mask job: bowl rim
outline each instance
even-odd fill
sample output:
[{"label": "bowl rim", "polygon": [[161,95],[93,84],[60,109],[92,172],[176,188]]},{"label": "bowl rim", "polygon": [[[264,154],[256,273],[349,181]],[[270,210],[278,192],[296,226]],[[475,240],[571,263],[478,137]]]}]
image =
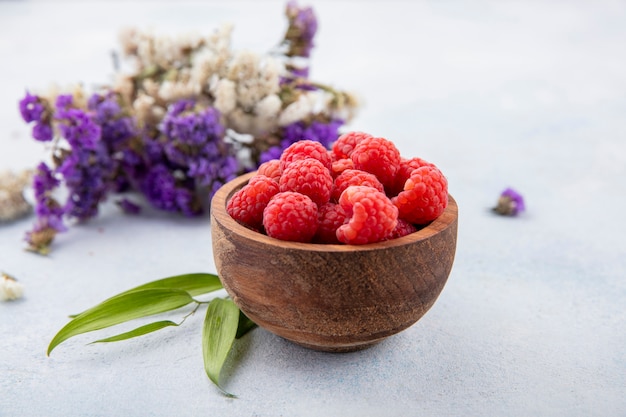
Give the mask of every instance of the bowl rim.
[{"label": "bowl rim", "polygon": [[253,171],[237,177],[231,180],[218,189],[211,200],[210,209],[211,220],[217,220],[224,227],[234,233],[260,243],[291,250],[302,250],[318,252],[343,252],[368,251],[398,247],[428,239],[452,226],[458,220],[458,207],[454,198],[448,193],[448,205],[442,214],[436,219],[418,231],[402,237],[379,242],[360,245],[307,243],[280,240],[250,229],[240,224],[229,215],[226,210],[227,201],[237,190],[245,185],[257,172]]}]

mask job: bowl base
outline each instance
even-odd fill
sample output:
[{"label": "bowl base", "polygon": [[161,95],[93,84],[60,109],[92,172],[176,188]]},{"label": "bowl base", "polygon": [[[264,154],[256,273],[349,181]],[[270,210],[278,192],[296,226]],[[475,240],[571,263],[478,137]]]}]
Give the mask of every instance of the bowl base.
[{"label": "bowl base", "polygon": [[309,349],[322,352],[335,353],[347,353],[359,351],[364,350],[377,344],[384,339],[380,339],[376,340],[352,345],[324,346],[317,345],[285,339],[290,342]]}]

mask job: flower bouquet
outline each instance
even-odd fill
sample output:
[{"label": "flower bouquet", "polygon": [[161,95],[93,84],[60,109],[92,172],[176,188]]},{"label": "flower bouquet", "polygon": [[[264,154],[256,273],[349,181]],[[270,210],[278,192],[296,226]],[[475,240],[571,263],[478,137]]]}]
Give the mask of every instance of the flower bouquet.
[{"label": "flower bouquet", "polygon": [[98,215],[100,205],[113,194],[122,211],[136,215],[146,203],[157,209],[192,216],[202,215],[215,191],[226,182],[278,156],[286,147],[302,139],[315,140],[327,146],[337,138],[339,128],[352,118],[357,108],[355,96],[309,79],[310,58],[317,29],[317,21],[312,9],[289,2],[286,7],[287,28],[281,43],[267,54],[231,50],[231,26],[224,26],[207,36],[162,37],[135,28],[121,32],[121,48],[128,71],[117,70],[114,82],[89,93],[81,85],[68,92],[50,91],[43,94],[27,93],[18,106],[24,121],[32,125],[32,137],[48,146],[50,158],[37,166],[33,181],[36,221],[26,237],[29,250],[47,254],[56,235],[73,223],[86,221]]}]

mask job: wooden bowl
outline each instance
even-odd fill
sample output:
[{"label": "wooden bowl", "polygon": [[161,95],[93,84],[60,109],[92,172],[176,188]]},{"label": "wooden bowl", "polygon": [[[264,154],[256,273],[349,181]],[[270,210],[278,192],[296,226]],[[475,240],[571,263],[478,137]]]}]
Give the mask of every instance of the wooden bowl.
[{"label": "wooden bowl", "polygon": [[211,205],[211,224],[213,251],[218,274],[225,288],[237,306],[255,323],[273,333],[303,346],[317,350],[338,352],[359,350],[401,331],[412,325],[428,311],[442,291],[452,267],[456,248],[458,209],[454,199],[450,196],[448,206],[440,217],[424,228],[408,236],[379,243],[363,245],[343,245],[315,244],[281,241],[251,230],[237,223],[226,211],[226,204],[231,195],[246,184],[254,173],[250,173],[232,180],[214,194]]}]

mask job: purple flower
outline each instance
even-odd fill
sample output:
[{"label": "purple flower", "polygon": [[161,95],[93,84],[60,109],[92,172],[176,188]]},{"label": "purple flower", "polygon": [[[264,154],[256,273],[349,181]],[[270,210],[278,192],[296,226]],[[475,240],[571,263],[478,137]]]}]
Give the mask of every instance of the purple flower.
[{"label": "purple flower", "polygon": [[45,107],[42,103],[40,98],[27,92],[25,97],[19,102],[19,109],[22,117],[24,121],[28,123],[33,122],[41,122],[45,111]]},{"label": "purple flower", "polygon": [[126,198],[124,198],[115,202],[121,208],[123,212],[127,214],[136,215],[140,213],[141,211],[141,207]]},{"label": "purple flower", "polygon": [[93,150],[84,148],[75,148],[67,155],[58,169],[63,176],[69,192],[69,196],[65,206],[66,214],[71,217],[84,221],[97,216],[99,204],[106,199],[108,193],[112,187],[113,166],[111,158],[103,144],[99,143],[97,148]]},{"label": "purple flower", "polygon": [[333,142],[336,141],[339,135],[339,128],[344,124],[343,120],[321,118],[317,120],[308,121],[302,120],[292,123],[283,127],[279,133],[280,139],[280,145],[275,145],[262,152],[259,157],[259,165],[273,159],[279,159],[284,149],[296,142],[302,140],[310,140],[320,142],[325,148],[329,149]]},{"label": "purple flower", "polygon": [[227,181],[235,177],[240,168],[232,145],[224,141],[225,130],[218,110],[212,107],[204,108],[197,106],[193,100],[180,100],[171,106],[162,123],[161,130],[167,139],[163,145],[163,149],[168,163],[180,167],[188,178],[196,180],[198,185],[212,189],[215,183],[220,186]]},{"label": "purple flower", "polygon": [[152,167],[141,184],[141,190],[149,201],[154,207],[165,211],[174,212],[180,212],[188,216],[194,216],[202,213],[202,207],[195,193],[195,187],[192,181],[181,181],[176,179],[171,169],[161,164]]},{"label": "purple flower", "polygon": [[66,110],[69,107],[73,105],[73,96],[69,94],[64,94],[66,95],[59,95],[56,100],[55,105],[58,111]]},{"label": "purple flower", "polygon": [[47,253],[48,247],[57,233],[65,231],[66,227],[63,222],[64,209],[52,196],[52,192],[61,184],[52,171],[46,164],[42,162],[38,166],[33,179],[33,187],[36,201],[35,206],[35,211],[37,215],[37,220],[31,231],[26,234],[25,239],[31,250],[41,253]]},{"label": "purple flower", "polygon": [[53,138],[53,130],[51,125],[44,122],[38,122],[33,126],[32,134],[33,138],[39,141],[51,141]]},{"label": "purple flower", "polygon": [[79,109],[70,108],[56,113],[59,120],[59,130],[61,134],[70,144],[74,148],[78,148],[95,149],[101,137],[101,128],[91,118],[87,113]]},{"label": "purple flower", "polygon": [[260,154],[259,161],[259,165],[265,162],[275,159],[279,159],[282,153],[283,149],[281,146],[272,146],[265,151]]},{"label": "purple flower", "polygon": [[344,122],[338,119],[332,119],[327,121],[321,120],[314,120],[310,122],[302,121],[298,121],[284,127],[283,131],[281,144],[284,149],[295,142],[301,140],[311,140],[321,142],[327,149],[339,136],[338,130]]},{"label": "purple flower", "polygon": [[502,215],[515,216],[526,210],[525,207],[523,196],[513,189],[511,188],[507,188],[501,193],[496,206],[492,210],[498,214]]},{"label": "purple flower", "polygon": [[286,11],[286,15],[289,21],[289,27],[284,37],[289,49],[285,55],[289,56],[309,57],[314,44],[313,39],[317,31],[318,25],[316,17],[311,7],[300,8],[294,0],[287,2]]},{"label": "purple flower", "polygon": [[59,185],[59,180],[55,178],[50,168],[42,161],[37,167],[35,174],[33,178],[33,187],[36,199],[40,199],[46,196],[48,193]]},{"label": "purple flower", "polygon": [[134,121],[131,117],[124,115],[120,106],[116,99],[116,94],[110,93],[106,95],[93,94],[88,101],[88,109],[93,112],[93,121],[101,127],[101,137],[111,149],[118,150],[127,140],[136,135],[136,127]]}]

